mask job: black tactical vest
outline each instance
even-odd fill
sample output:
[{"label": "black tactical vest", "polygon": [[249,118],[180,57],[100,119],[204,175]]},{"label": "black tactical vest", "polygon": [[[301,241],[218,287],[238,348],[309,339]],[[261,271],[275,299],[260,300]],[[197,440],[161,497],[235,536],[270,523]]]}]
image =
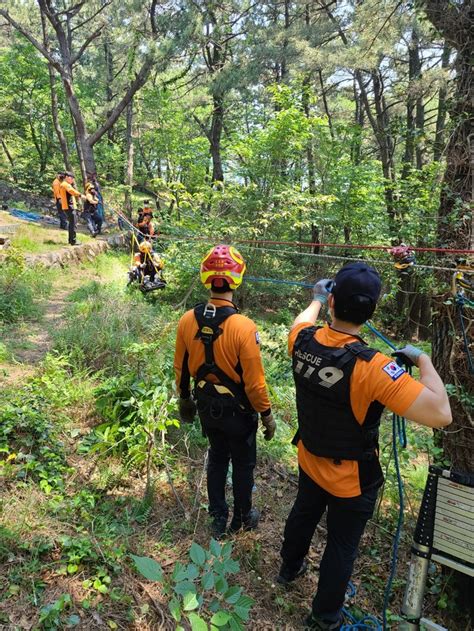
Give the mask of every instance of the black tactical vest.
[{"label": "black tactical vest", "polygon": [[84,212],[92,215],[95,214],[96,210],[96,205],[93,204],[86,199],[84,202],[83,209],[84,207]]},{"label": "black tactical vest", "polygon": [[315,455],[338,460],[370,460],[376,455],[380,419],[384,406],[378,402],[372,402],[362,425],[357,421],[352,410],[350,396],[350,379],[357,359],[369,362],[378,351],[368,347],[363,341],[347,344],[343,348],[323,346],[314,337],[317,327],[305,327],[298,335],[294,345],[292,356],[293,372],[296,388],[296,395],[298,418],[298,431],[297,438],[301,439],[306,449]]},{"label": "black tactical vest", "polygon": [[[204,414],[216,420],[235,411],[246,414],[252,414],[254,411],[246,395],[243,383],[235,383],[215,362],[213,347],[214,341],[224,332],[220,326],[225,320],[238,312],[238,308],[229,306],[216,308],[212,303],[200,303],[194,309],[194,314],[199,327],[196,337],[204,344],[205,356],[205,361],[198,369],[196,375],[194,393],[198,406],[198,410]],[[210,374],[214,375],[219,383],[215,384],[206,379]],[[236,373],[242,373],[239,364],[235,367]]]}]

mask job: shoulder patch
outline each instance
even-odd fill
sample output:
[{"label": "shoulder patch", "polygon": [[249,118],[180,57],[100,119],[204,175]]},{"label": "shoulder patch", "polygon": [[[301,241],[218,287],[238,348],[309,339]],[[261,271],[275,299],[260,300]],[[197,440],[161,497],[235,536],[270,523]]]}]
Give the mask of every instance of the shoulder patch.
[{"label": "shoulder patch", "polygon": [[260,343],[260,336],[258,331],[255,332],[255,336],[256,344],[259,345]]},{"label": "shoulder patch", "polygon": [[384,366],[382,370],[394,381],[395,381],[406,372],[403,368],[399,366],[395,361],[391,361]]}]

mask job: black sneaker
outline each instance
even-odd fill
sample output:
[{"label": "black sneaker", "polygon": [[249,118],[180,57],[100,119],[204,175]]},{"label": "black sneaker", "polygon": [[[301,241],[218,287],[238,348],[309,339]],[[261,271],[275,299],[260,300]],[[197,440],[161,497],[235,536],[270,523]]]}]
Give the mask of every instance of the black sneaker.
[{"label": "black sneaker", "polygon": [[227,518],[222,516],[212,518],[211,526],[211,530],[212,534],[215,539],[219,539],[223,537],[226,532],[227,522]]},{"label": "black sneaker", "polygon": [[300,567],[297,571],[290,571],[284,562],[281,567],[278,575],[276,578],[276,582],[282,585],[286,586],[298,578],[302,576],[307,572],[308,568],[308,563],[306,559],[304,559]]},{"label": "black sneaker", "polygon": [[242,521],[234,516],[229,527],[228,531],[231,535],[235,533],[242,529],[245,531],[250,531],[256,529],[258,525],[260,518],[260,513],[256,508],[252,508],[249,512],[246,518]]},{"label": "black sneaker", "polygon": [[76,241],[76,242],[71,243],[68,245],[75,246],[80,246],[81,244],[81,243]]},{"label": "black sneaker", "polygon": [[342,621],[340,620],[336,622],[331,622],[325,621],[312,613],[306,617],[305,622],[305,629],[309,630],[324,631],[336,631],[340,630],[342,625]]}]

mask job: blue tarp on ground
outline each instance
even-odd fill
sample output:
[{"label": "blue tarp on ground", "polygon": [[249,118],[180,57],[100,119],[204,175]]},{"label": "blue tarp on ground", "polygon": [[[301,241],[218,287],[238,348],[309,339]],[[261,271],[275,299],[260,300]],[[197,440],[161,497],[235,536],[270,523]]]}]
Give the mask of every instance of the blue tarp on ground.
[{"label": "blue tarp on ground", "polygon": [[13,208],[8,212],[13,216],[20,219],[33,222],[40,222],[40,221],[55,225],[59,225],[59,221],[56,217],[51,217],[48,215],[44,215],[30,211],[26,211],[19,209]]},{"label": "blue tarp on ground", "polygon": [[42,215],[32,212],[22,210],[13,208],[8,212],[13,216],[20,219],[29,221],[38,222],[42,219]]}]

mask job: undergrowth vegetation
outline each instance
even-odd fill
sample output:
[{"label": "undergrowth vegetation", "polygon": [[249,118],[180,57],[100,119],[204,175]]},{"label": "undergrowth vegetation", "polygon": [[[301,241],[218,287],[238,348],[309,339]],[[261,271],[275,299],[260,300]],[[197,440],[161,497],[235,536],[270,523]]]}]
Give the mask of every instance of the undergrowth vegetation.
[{"label": "undergrowth vegetation", "polygon": [[14,248],[10,248],[0,266],[0,325],[12,323],[22,319],[30,319],[38,318],[41,313],[41,299],[47,296],[51,288],[51,280],[52,274],[42,270],[26,268],[20,251]]}]

